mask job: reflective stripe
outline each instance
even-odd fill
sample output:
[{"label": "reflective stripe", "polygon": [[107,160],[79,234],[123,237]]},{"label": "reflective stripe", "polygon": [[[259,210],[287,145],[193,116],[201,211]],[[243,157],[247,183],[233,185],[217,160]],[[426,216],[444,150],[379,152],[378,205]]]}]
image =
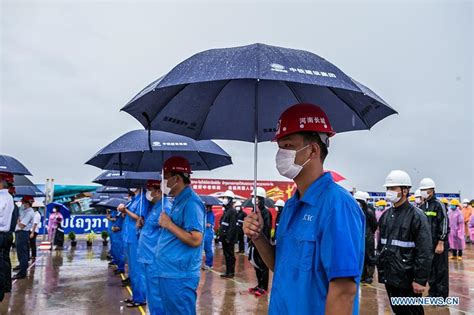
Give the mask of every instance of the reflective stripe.
[{"label": "reflective stripe", "polygon": [[437,216],[437,212],[432,211],[428,211],[424,213],[428,216],[432,216],[436,217]]},{"label": "reflective stripe", "polygon": [[245,222],[243,220],[238,220],[237,222],[241,223]]},{"label": "reflective stripe", "polygon": [[229,226],[229,223],[225,222],[222,222],[221,225],[225,226]]},{"label": "reflective stripe", "polygon": [[[391,243],[391,245],[400,247],[409,248],[413,248],[415,247],[415,243],[413,242],[404,241],[396,240],[392,240]],[[382,238],[381,240],[381,244],[385,244],[387,243],[387,239]]]}]

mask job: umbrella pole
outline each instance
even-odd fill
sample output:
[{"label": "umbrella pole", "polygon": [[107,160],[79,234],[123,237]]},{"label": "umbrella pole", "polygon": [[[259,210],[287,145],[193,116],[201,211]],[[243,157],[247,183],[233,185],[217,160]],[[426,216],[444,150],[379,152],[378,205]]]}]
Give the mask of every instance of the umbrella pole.
[{"label": "umbrella pole", "polygon": [[254,132],[255,130],[254,141],[254,174],[253,193],[254,191],[253,201],[254,207],[253,212],[257,212],[257,180],[258,172],[257,168],[258,154],[258,95],[259,79],[257,79],[255,90],[255,107],[254,116],[255,114],[254,121],[255,127]]}]

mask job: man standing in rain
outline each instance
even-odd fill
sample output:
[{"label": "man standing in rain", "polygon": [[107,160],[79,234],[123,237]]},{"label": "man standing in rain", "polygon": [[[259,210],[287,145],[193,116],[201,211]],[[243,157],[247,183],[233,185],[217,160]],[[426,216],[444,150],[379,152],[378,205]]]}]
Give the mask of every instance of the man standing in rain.
[{"label": "man standing in rain", "polygon": [[132,290],[132,298],[124,300],[128,308],[129,307],[138,307],[146,304],[146,289],[144,267],[142,263],[138,262],[138,248],[139,230],[137,227],[137,222],[141,216],[146,217],[149,211],[150,203],[146,200],[145,193],[140,189],[137,196],[131,202],[126,205],[123,204],[119,205],[118,210],[125,215],[122,234],[125,245],[125,251],[127,259]]},{"label": "man standing in rain", "polygon": [[159,283],[156,270],[155,258],[156,246],[162,230],[158,222],[162,211],[168,213],[172,205],[165,196],[162,200],[161,181],[157,180],[149,180],[147,186],[146,199],[153,205],[145,219],[142,215],[137,223],[137,228],[142,228],[138,244],[138,262],[143,264],[144,266],[146,289],[146,295],[148,303],[148,308],[151,315],[159,315],[163,314],[163,309],[161,299],[159,293]]},{"label": "man standing in rain", "polygon": [[384,186],[387,190],[386,199],[394,205],[384,213],[379,221],[380,233],[380,238],[378,242],[378,264],[379,282],[385,285],[390,301],[392,309],[395,314],[424,314],[423,306],[419,305],[401,306],[393,302],[392,298],[403,297],[421,297],[426,288],[426,284],[430,273],[432,257],[431,231],[426,217],[421,210],[409,203],[408,198],[410,189],[412,185],[409,175],[405,171],[395,170],[387,176]]},{"label": "man standing in rain", "polygon": [[279,148],[276,158],[276,165],[280,174],[294,181],[297,187],[295,195],[287,201],[281,216],[276,237],[276,246],[272,246],[269,240],[262,234],[263,220],[260,211],[248,215],[244,223],[244,231],[256,246],[265,263],[274,273],[269,314],[358,314],[359,306],[357,293],[364,260],[365,226],[365,219],[362,211],[352,196],[343,188],[334,182],[330,173],[324,173],[324,162],[328,153],[329,137],[335,134],[325,113],[317,106],[310,104],[298,104],[287,109],[280,117],[275,138]]},{"label": "man standing in rain", "polygon": [[368,284],[371,284],[373,280],[373,276],[375,269],[375,246],[374,235],[377,229],[377,220],[374,211],[368,207],[367,201],[369,196],[368,192],[358,191],[354,194],[354,197],[363,211],[366,219],[365,244],[365,254],[363,271],[361,281]]},{"label": "man standing in rain", "polygon": [[240,201],[236,201],[235,204],[235,208],[237,212],[237,217],[238,237],[238,252],[242,254],[245,253],[245,240],[243,230],[243,224],[244,220],[247,215],[243,209],[242,206],[242,202]]},{"label": "man standing in rain", "polygon": [[161,298],[165,315],[196,314],[196,307],[197,289],[199,282],[202,257],[202,247],[205,224],[205,210],[201,199],[190,187],[191,181],[190,176],[192,172],[189,162],[184,158],[175,156],[170,158],[164,163],[163,170],[162,190],[164,194],[175,197],[169,214],[162,212],[159,219],[159,223],[162,228],[155,251],[156,275],[160,290],[158,294]]},{"label": "man standing in rain", "polygon": [[19,264],[20,265],[13,269],[19,271],[12,279],[22,279],[26,278],[28,266],[29,248],[29,238],[31,229],[33,226],[34,215],[34,211],[32,207],[34,201],[33,197],[29,196],[25,196],[21,201],[22,205],[16,227],[15,232],[15,242],[16,248]]},{"label": "man standing in rain", "polygon": [[14,201],[8,190],[9,185],[9,181],[13,179],[12,175],[8,173],[4,173],[0,172],[0,303],[4,298],[4,292],[10,292],[11,289],[8,285],[8,280],[11,279],[11,265],[9,265],[10,259],[9,257],[10,253],[10,246],[8,246],[9,240],[11,234],[10,231],[13,213],[14,211]]},{"label": "man standing in rain", "polygon": [[204,241],[205,263],[202,269],[205,270],[211,270],[213,266],[214,252],[213,244],[214,242],[214,236],[215,216],[213,210],[212,205],[206,205],[206,226],[204,236]]},{"label": "man standing in rain", "polygon": [[452,199],[450,203],[450,208],[448,212],[448,215],[450,230],[448,238],[449,243],[449,247],[452,252],[451,260],[452,259],[462,260],[462,256],[465,245],[465,227],[463,215],[460,208],[460,204],[458,199]]},{"label": "man standing in rain", "polygon": [[435,182],[430,178],[425,178],[421,180],[419,188],[424,202],[420,207],[425,213],[428,218],[429,223],[431,227],[432,244],[434,250],[434,254],[431,272],[429,282],[430,286],[429,293],[429,297],[440,297],[447,298],[449,295],[449,277],[448,254],[448,219],[446,209],[441,202],[436,199],[435,191],[436,187]]},{"label": "man standing in rain", "polygon": [[462,210],[465,226],[465,231],[466,237],[465,235],[466,243],[469,244],[471,243],[470,235],[469,237],[469,231],[468,227],[471,216],[473,214],[472,207],[470,203],[469,199],[463,199],[462,206]]},{"label": "man standing in rain", "polygon": [[223,251],[226,263],[226,272],[220,275],[223,278],[233,278],[235,274],[235,244],[238,238],[237,213],[233,206],[233,201],[235,197],[234,193],[228,189],[222,196],[222,201],[224,205],[224,213],[220,220],[219,235],[220,240],[222,244]]}]

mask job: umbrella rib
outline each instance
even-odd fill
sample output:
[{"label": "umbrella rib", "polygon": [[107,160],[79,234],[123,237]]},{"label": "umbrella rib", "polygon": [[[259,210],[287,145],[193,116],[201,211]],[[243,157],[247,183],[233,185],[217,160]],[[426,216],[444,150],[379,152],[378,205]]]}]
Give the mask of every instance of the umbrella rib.
[{"label": "umbrella rib", "polygon": [[298,102],[298,103],[302,103],[301,99],[300,98],[297,94],[293,87],[287,83],[292,83],[290,82],[285,82],[285,84],[289,89],[292,93]]},{"label": "umbrella rib", "polygon": [[365,125],[367,127],[370,129],[370,127],[365,119],[361,116],[360,115],[357,110],[356,110],[351,106],[336,93],[333,88],[327,87],[331,93],[332,93],[341,101],[355,113],[361,120]]},{"label": "umbrella rib", "polygon": [[[227,80],[227,82],[223,85],[214,98],[214,99],[210,107],[213,107],[215,105],[215,101],[221,93],[223,90],[232,80]],[[201,133],[202,135],[203,126],[204,126],[206,122],[208,117],[211,110],[209,109],[206,114],[206,116],[204,120],[203,119],[203,124],[201,126],[201,131],[198,138],[200,139]]]}]

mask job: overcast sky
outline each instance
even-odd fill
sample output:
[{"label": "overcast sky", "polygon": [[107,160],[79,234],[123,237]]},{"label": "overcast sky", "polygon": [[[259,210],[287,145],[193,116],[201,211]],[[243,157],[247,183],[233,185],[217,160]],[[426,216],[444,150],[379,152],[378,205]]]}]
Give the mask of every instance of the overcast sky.
[{"label": "overcast sky", "polygon": [[[400,113],[383,120],[371,130],[339,134],[332,141],[326,167],[339,172],[349,179],[343,185],[368,190],[381,190],[386,176],[391,169],[406,169],[415,184],[423,177],[433,177],[440,192],[462,192],[464,197],[474,198],[473,27],[473,1],[426,1],[318,2],[299,3],[295,1],[239,2],[194,2],[42,1],[26,2],[15,0],[1,2],[1,51],[0,154],[8,154],[21,160],[34,175],[34,182],[43,183],[46,178],[53,178],[60,184],[88,184],[101,170],[82,164],[102,147],[125,132],[142,127],[134,118],[118,110],[147,84],[169,71],[173,66],[197,52],[211,48],[243,45],[259,42],[280,46],[309,50],[331,61],[348,74],[371,88]],[[249,143],[218,141],[233,157],[234,165],[210,172],[198,172],[199,177],[251,179],[253,175],[253,148]],[[260,144],[259,179],[281,179],[274,166],[275,143]]]}]

